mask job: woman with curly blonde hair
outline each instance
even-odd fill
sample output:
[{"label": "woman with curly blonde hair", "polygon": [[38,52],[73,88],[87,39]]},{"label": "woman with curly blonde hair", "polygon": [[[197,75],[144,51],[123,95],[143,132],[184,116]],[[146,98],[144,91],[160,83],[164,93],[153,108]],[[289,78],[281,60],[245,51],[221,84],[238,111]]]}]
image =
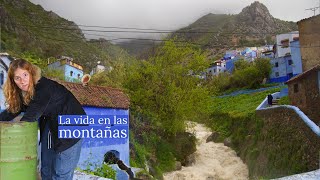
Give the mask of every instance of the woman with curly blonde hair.
[{"label": "woman with curly blonde hair", "polygon": [[[4,93],[8,107],[7,110],[12,113],[18,113],[21,109],[21,105],[24,104],[29,104],[34,95],[34,83],[38,82],[40,80],[41,74],[41,69],[36,66],[31,64],[26,61],[17,60],[12,63],[9,68],[8,73],[7,80],[4,85]],[[20,77],[21,76],[16,76],[14,75],[15,71],[19,68],[26,70],[30,74],[26,73],[24,74]],[[29,79],[31,76],[33,79],[29,81],[24,83],[23,84],[23,80]],[[24,95],[20,98],[16,98],[22,96],[21,91]],[[28,74],[30,77],[26,78]],[[27,87],[26,84],[28,84],[29,85]],[[22,83],[19,83],[20,80]]]},{"label": "woman with curly blonde hair", "polygon": [[39,121],[40,130],[41,152],[41,174],[42,180],[49,180],[53,179],[58,180],[72,180],[73,174],[80,156],[81,146],[82,139],[58,139],[58,115],[86,115],[81,105],[69,90],[60,84],[54,81],[41,76],[40,68],[23,59],[18,59],[11,62],[9,67],[7,80],[4,85],[4,94],[6,99],[7,107],[0,115],[0,121],[9,121],[13,119],[21,113],[24,112],[21,121],[29,121],[27,122]]}]

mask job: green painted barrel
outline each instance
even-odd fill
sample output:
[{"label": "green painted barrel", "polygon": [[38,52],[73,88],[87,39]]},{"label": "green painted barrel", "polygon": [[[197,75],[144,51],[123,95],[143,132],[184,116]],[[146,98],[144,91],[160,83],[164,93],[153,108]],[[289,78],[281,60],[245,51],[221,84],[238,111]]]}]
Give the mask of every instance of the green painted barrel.
[{"label": "green painted barrel", "polygon": [[0,180],[37,180],[37,137],[38,129],[37,122],[15,122],[17,123],[9,122],[0,122]]}]

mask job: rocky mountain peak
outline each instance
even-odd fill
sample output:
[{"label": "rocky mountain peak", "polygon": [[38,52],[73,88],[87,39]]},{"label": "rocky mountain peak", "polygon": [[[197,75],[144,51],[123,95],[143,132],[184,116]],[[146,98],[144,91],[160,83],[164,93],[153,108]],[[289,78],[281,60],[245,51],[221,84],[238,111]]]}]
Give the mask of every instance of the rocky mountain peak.
[{"label": "rocky mountain peak", "polygon": [[249,6],[245,7],[239,15],[238,17],[240,21],[245,21],[250,24],[254,23],[255,24],[271,24],[274,22],[274,18],[272,16],[269,12],[268,8],[263,4],[257,1],[256,1]]}]

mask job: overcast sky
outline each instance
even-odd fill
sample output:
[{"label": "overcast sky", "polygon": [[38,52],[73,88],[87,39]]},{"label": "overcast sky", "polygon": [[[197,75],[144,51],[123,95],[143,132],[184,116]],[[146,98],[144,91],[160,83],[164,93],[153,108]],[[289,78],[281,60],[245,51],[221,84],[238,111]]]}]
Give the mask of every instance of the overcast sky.
[{"label": "overcast sky", "polygon": [[[60,16],[71,21],[73,21],[77,24],[86,25],[122,27],[137,28],[147,28],[171,30],[175,30],[188,25],[192,23],[199,18],[209,13],[218,14],[239,14],[243,8],[250,5],[255,0],[29,0],[35,4],[39,4],[46,10],[55,12]],[[320,0],[258,0],[262,3],[267,6],[272,16],[279,19],[289,21],[297,21],[312,16],[315,12],[306,9],[319,6]],[[123,37],[128,37],[128,35],[117,33],[119,34],[112,36]],[[319,14],[319,10],[317,10],[315,14]]]}]

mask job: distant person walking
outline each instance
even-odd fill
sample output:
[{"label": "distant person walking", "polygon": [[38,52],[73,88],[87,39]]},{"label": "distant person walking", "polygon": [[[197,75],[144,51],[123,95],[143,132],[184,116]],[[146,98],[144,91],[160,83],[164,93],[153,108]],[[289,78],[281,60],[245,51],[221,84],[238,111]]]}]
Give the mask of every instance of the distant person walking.
[{"label": "distant person walking", "polygon": [[8,106],[9,107],[0,114],[0,121],[9,121],[13,119],[22,112],[24,112],[21,121],[33,122],[39,120],[40,130],[41,152],[41,174],[42,180],[72,180],[74,171],[77,165],[80,155],[82,140],[80,139],[58,139],[58,115],[85,115],[85,112],[78,100],[74,96],[73,94],[62,85],[54,81],[41,76],[41,71],[38,67],[23,59],[13,60],[9,67],[7,79],[4,86],[4,92]]},{"label": "distant person walking", "polygon": [[273,97],[270,93],[267,97],[269,107],[270,106],[272,106]]}]

